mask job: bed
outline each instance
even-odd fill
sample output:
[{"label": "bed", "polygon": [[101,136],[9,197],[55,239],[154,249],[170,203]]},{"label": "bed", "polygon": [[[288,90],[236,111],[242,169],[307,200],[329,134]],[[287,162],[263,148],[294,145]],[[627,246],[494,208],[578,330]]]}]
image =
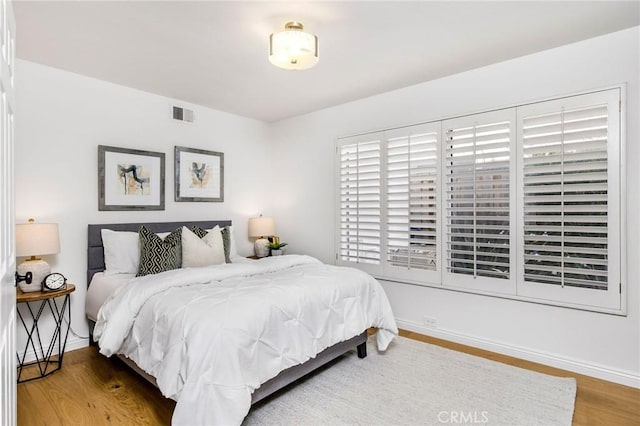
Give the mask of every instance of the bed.
[{"label": "bed", "polygon": [[[367,328],[378,328],[376,338],[379,350],[384,350],[398,331],[385,293],[374,279],[359,270],[325,265],[307,256],[283,256],[254,261],[235,256],[231,263],[215,267],[189,268],[136,278],[124,275],[115,279],[103,276],[105,268],[102,230],[137,232],[142,223],[88,225],[88,284],[87,310],[92,338],[96,336],[101,353],[108,356],[115,355],[160,389],[164,396],[177,400],[173,424],[239,424],[249,411],[250,406],[355,347],[360,358],[366,357]],[[155,233],[169,232],[181,227],[195,225],[204,229],[231,226],[231,221],[149,223],[144,225]]]}]

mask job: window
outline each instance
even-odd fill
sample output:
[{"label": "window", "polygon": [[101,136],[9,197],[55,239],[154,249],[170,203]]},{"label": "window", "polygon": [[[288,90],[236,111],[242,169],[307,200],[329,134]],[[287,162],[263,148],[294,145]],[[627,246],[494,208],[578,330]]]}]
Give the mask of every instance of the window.
[{"label": "window", "polygon": [[512,185],[513,150],[515,152],[515,112],[512,109],[473,115],[443,122],[445,134],[445,161],[446,225],[446,268],[444,278],[445,284],[469,288],[475,288],[499,292],[513,292],[514,286],[515,257],[512,253],[513,240],[511,207],[514,203]]},{"label": "window", "polygon": [[437,267],[438,253],[438,191],[440,125],[415,126],[385,133],[386,147],[386,249],[385,270],[397,277],[420,279],[439,280],[439,272]]},{"label": "window", "polygon": [[339,259],[343,262],[373,265],[380,265],[381,225],[381,140],[374,135],[368,135],[367,137],[357,138],[339,148],[340,162],[340,209],[339,213],[340,229],[340,240]]},{"label": "window", "polygon": [[619,111],[619,90],[611,90],[519,107],[520,145],[522,161],[520,183],[522,189],[520,215],[523,219],[520,228],[523,272],[519,290],[520,294],[532,297],[613,308],[620,307],[620,246]]},{"label": "window", "polygon": [[340,264],[357,265],[382,278],[609,312],[619,312],[622,308],[621,258],[622,254],[620,207],[620,87],[553,100],[338,140],[338,165],[340,172],[339,245],[337,259]]}]

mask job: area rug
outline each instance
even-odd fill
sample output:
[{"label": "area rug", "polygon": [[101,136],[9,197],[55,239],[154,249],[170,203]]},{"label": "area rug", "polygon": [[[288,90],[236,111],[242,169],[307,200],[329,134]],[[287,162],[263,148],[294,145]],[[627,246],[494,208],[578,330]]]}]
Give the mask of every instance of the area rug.
[{"label": "area rug", "polygon": [[254,406],[245,420],[245,425],[444,425],[474,424],[515,426],[520,425],[571,425],[576,393],[576,381],[571,378],[559,378],[515,367],[433,345],[398,337],[385,353],[378,353],[371,337],[368,343],[368,356],[364,359],[357,358],[354,350],[320,371],[277,394]]}]

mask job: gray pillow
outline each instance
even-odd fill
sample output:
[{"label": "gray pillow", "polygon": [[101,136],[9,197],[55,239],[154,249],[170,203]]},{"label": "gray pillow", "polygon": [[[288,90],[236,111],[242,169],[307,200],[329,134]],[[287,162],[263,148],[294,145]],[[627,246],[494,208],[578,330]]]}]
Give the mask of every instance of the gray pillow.
[{"label": "gray pillow", "polygon": [[230,228],[228,227],[224,227],[221,232],[223,240],[224,249],[225,261],[227,263],[232,263],[230,259],[231,237]]},{"label": "gray pillow", "polygon": [[163,239],[144,226],[139,229],[140,253],[140,262],[138,272],[136,276],[141,276],[158,273],[170,270],[181,268],[181,228],[175,230]]}]

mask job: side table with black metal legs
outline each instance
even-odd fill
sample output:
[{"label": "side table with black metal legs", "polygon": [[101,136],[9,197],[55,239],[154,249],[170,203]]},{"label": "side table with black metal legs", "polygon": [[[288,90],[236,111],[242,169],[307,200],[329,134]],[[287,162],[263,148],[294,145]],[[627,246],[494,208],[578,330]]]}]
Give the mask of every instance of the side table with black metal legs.
[{"label": "side table with black metal legs", "polygon": [[[70,328],[71,315],[70,302],[70,295],[75,289],[74,284],[67,284],[66,288],[54,291],[40,291],[24,293],[19,289],[16,294],[16,304],[26,304],[25,318],[31,316],[31,321],[26,321],[21,310],[17,308],[17,315],[27,335],[27,339],[22,354],[16,353],[17,359],[17,381],[20,383],[45,377],[61,368],[66,343]],[[55,328],[49,341],[39,330],[39,321],[47,308],[55,322]],[[35,355],[36,361],[26,362],[26,355],[31,350]],[[26,374],[25,368],[33,366],[34,374]]]}]

